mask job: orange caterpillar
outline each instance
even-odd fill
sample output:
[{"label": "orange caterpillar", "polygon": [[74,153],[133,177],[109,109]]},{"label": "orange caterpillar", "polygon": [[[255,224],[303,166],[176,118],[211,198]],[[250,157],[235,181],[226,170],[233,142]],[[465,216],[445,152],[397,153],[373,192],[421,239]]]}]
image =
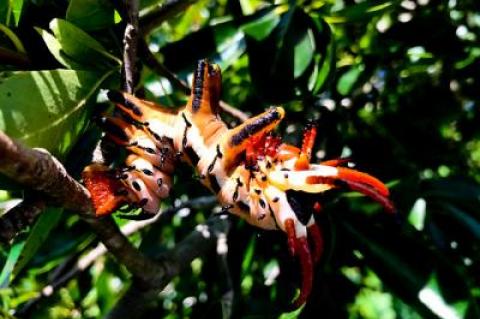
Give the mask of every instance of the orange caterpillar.
[{"label": "orange caterpillar", "polygon": [[105,118],[103,122],[108,137],[131,153],[126,160],[125,167],[112,172],[105,167],[94,164],[84,170],[83,179],[92,196],[92,200],[98,215],[108,214],[125,202],[141,208],[148,214],[156,214],[159,209],[160,199],[168,196],[171,185],[171,177],[176,157],[190,164],[200,176],[201,183],[214,193],[225,211],[241,217],[254,226],[270,230],[280,230],[286,233],[291,255],[298,256],[302,269],[303,278],[300,294],[295,302],[296,307],[302,305],[310,294],[313,277],[313,265],[320,260],[323,250],[323,239],[321,230],[315,222],[314,213],[320,211],[321,207],[314,195],[336,188],[344,188],[360,192],[382,205],[386,211],[393,212],[394,208],[389,198],[389,191],[381,181],[367,174],[340,166],[345,161],[336,160],[315,164],[310,163],[317,128],[309,124],[305,131],[301,148],[282,143],[280,139],[270,134],[283,118],[286,112],[280,107],[273,107],[230,130],[218,115],[221,86],[221,73],[219,67],[202,59],[195,70],[192,93],[185,107],[174,111],[120,92],[109,92],[108,97],[122,112],[125,118]]}]

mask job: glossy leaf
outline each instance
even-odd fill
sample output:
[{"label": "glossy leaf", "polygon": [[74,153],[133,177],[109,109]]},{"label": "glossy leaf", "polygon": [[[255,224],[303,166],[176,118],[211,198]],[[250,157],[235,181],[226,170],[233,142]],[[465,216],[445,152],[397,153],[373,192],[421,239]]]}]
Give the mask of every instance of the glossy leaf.
[{"label": "glossy leaf", "polygon": [[36,30],[41,36],[51,54],[54,56],[57,61],[67,68],[72,69],[81,69],[85,67],[76,62],[71,58],[63,51],[61,43],[50,33],[47,31],[39,28],[35,28]]},{"label": "glossy leaf", "polygon": [[39,147],[47,149],[55,155],[60,156],[65,155],[84,128],[87,123],[87,102],[97,91],[102,83],[111,75],[113,71],[102,74],[86,71],[57,70],[53,71],[31,71],[8,73],[0,73],[0,130],[32,147]]},{"label": "glossy leaf", "polygon": [[51,21],[49,26],[61,47],[61,52],[69,58],[82,66],[82,69],[96,69],[107,70],[121,64],[119,59],[108,52],[106,50],[99,42],[82,30],[69,22],[61,19],[55,19]]},{"label": "glossy leaf", "polygon": [[21,17],[22,11],[24,4],[25,0],[13,0],[11,1],[12,5],[12,11],[15,21],[15,25],[18,25],[19,22]]},{"label": "glossy leaf", "polygon": [[114,18],[114,8],[111,1],[105,0],[71,0],[68,7],[66,15],[66,20],[85,30],[96,30],[105,28],[111,26],[115,23]]}]

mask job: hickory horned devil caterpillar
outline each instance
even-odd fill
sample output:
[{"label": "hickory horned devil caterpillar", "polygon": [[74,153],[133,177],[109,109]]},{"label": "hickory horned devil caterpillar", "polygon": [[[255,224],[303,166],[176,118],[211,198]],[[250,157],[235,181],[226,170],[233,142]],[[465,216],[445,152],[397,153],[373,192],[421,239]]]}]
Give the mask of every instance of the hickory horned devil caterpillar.
[{"label": "hickory horned devil caterpillar", "polygon": [[107,137],[117,144],[126,148],[129,153],[122,168],[113,169],[97,164],[90,165],[83,172],[84,182],[90,192],[98,216],[110,213],[125,203],[141,208],[145,214],[156,214],[159,210],[160,200],[168,196],[172,185],[171,177],[177,157],[190,164],[200,176],[200,182],[214,193],[225,211],[241,217],[254,226],[269,230],[278,229],[286,233],[290,253],[299,258],[303,276],[300,294],[295,302],[296,307],[302,305],[307,299],[312,287],[313,265],[319,261],[323,251],[323,239],[321,230],[315,222],[314,213],[320,210],[321,206],[313,195],[335,188],[345,188],[359,192],[380,203],[388,213],[394,211],[387,187],[379,180],[367,174],[341,166],[345,161],[340,159],[314,164],[310,163],[317,128],[310,124],[305,130],[301,148],[282,143],[280,138],[270,133],[286,115],[282,107],[273,107],[230,130],[218,115],[221,86],[221,72],[218,66],[202,59],[195,70],[191,95],[186,106],[177,110],[169,109],[148,101],[141,100],[129,94],[110,90],[108,97],[117,106],[122,116],[102,118],[101,122]]}]

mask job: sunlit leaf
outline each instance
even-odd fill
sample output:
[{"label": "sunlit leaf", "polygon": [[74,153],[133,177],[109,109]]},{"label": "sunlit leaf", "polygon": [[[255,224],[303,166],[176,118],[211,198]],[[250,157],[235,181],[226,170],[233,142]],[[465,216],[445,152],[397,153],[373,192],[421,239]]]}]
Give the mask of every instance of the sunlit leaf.
[{"label": "sunlit leaf", "polygon": [[17,262],[26,243],[24,239],[18,238],[15,242],[10,248],[10,250],[8,254],[7,259],[0,274],[0,288],[4,288],[8,286],[14,267]]},{"label": "sunlit leaf", "polygon": [[0,73],[0,130],[32,147],[42,147],[57,155],[64,155],[71,147],[87,123],[87,102],[97,91],[102,83],[114,72],[112,71],[102,74],[86,71],[57,70],[53,71],[31,71],[8,73]]},{"label": "sunlit leaf", "polygon": [[269,36],[274,29],[279,24],[280,20],[280,16],[277,10],[272,10],[266,12],[263,16],[248,23],[244,24],[241,28],[244,33],[249,36],[258,41],[262,40]]},{"label": "sunlit leaf", "polygon": [[114,24],[114,8],[111,1],[105,0],[71,0],[68,7],[66,15],[66,20],[85,30],[96,30],[105,28]]},{"label": "sunlit leaf", "polygon": [[25,0],[12,0],[12,12],[14,16],[15,21],[15,25],[18,25],[19,22],[21,17],[22,11],[24,4]]},{"label": "sunlit leaf", "polygon": [[75,61],[67,55],[64,52],[60,43],[52,34],[45,30],[39,28],[35,28],[38,33],[40,34],[44,41],[50,52],[55,58],[59,62],[64,66],[71,69],[81,69],[85,67]]},{"label": "sunlit leaf", "polygon": [[363,70],[363,66],[359,65],[360,66],[354,66],[349,70],[342,75],[338,81],[337,85],[337,89],[340,94],[345,95],[349,94],[354,86],[361,73]]},{"label": "sunlit leaf", "polygon": [[449,304],[444,298],[436,276],[437,275],[433,273],[426,285],[420,290],[419,295],[419,299],[440,318],[445,319],[460,319],[464,318],[468,305],[468,301],[458,301],[453,305]]},{"label": "sunlit leaf", "polygon": [[422,198],[417,199],[417,200],[412,208],[408,217],[408,220],[410,224],[420,231],[423,230],[424,225],[425,221],[426,211],[426,201]]},{"label": "sunlit leaf", "polygon": [[82,30],[69,22],[61,19],[55,19],[51,21],[49,26],[58,42],[60,43],[63,53],[71,59],[82,65],[84,69],[90,69],[94,68],[101,69],[111,69],[111,68],[121,64],[119,59],[108,52],[106,50],[99,42]]}]

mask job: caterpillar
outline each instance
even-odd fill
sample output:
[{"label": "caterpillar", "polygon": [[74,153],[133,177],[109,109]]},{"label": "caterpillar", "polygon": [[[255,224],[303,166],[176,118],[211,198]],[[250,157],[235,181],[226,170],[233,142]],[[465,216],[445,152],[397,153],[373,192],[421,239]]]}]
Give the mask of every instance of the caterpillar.
[{"label": "caterpillar", "polygon": [[323,250],[323,240],[322,232],[313,215],[321,210],[318,194],[337,188],[353,190],[362,193],[382,205],[387,212],[394,212],[395,208],[389,198],[389,190],[381,181],[365,173],[342,166],[347,160],[331,160],[316,164],[311,162],[313,146],[317,132],[316,125],[306,125],[301,148],[281,142],[281,138],[271,133],[286,115],[283,107],[273,107],[231,129],[219,118],[219,102],[221,91],[221,69],[216,65],[201,59],[194,72],[191,94],[185,107],[176,110],[172,110],[118,91],[109,91],[108,97],[122,113],[123,117],[105,117],[101,122],[106,131],[106,136],[129,152],[124,167],[115,170],[96,164],[88,166],[83,173],[83,180],[91,194],[97,215],[109,214],[125,202],[138,207],[148,214],[158,213],[161,198],[167,197],[172,186],[171,177],[177,159],[190,164],[198,174],[202,184],[215,194],[224,211],[239,216],[252,225],[269,230],[280,230],[286,233],[290,255],[298,257],[302,271],[301,290],[293,305],[299,306],[305,303],[312,289],[313,267],[320,260]]}]

